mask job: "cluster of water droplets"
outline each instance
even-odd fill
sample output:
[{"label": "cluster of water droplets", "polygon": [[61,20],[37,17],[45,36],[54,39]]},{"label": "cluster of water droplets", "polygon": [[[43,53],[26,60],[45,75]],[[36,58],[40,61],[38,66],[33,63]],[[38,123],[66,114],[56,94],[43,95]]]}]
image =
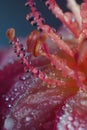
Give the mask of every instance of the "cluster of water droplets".
[{"label": "cluster of water droplets", "polygon": [[[76,129],[81,130],[86,130],[87,126],[86,121],[87,121],[87,117],[86,119],[85,117],[87,106],[87,99],[86,101],[87,97],[87,94],[83,92],[79,93],[78,93],[76,97],[71,99],[72,100],[68,100],[66,104],[63,108],[64,114],[62,116],[58,117],[59,123],[57,120],[57,129],[59,130],[63,129],[74,130],[78,130]],[[83,119],[84,117],[84,121]]]}]

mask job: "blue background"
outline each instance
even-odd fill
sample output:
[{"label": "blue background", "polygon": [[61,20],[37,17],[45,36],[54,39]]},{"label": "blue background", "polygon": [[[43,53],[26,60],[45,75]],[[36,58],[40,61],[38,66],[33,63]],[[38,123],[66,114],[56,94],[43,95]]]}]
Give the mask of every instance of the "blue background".
[{"label": "blue background", "polygon": [[[5,33],[8,28],[13,27],[14,27],[16,31],[16,35],[19,37],[20,36],[24,37],[28,35],[34,28],[35,27],[33,27],[27,22],[25,18],[27,13],[29,12],[29,8],[24,6],[26,5],[25,4],[26,0],[0,0],[0,46],[4,46],[8,45],[8,39],[6,37]],[[59,20],[55,19],[55,17],[51,14],[50,10],[49,12],[46,6],[45,8],[45,6],[41,0],[35,0],[37,1],[37,5],[38,9],[42,12],[43,17],[47,18],[46,19],[46,23],[50,24],[53,27],[57,29],[60,25],[60,24]],[[59,4],[64,11],[66,11],[65,4],[66,3],[65,0],[57,0]],[[79,0],[78,0],[79,2],[81,1]]]}]

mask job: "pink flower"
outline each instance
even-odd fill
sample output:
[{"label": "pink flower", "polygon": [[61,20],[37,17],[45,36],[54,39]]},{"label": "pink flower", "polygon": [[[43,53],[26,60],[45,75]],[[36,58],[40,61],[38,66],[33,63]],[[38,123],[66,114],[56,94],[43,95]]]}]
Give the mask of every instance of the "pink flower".
[{"label": "pink flower", "polygon": [[[43,31],[42,32],[35,30],[30,34],[25,42],[17,38],[15,34],[15,30],[12,28],[8,29],[6,33],[9,39],[9,41],[13,46],[13,48],[18,58],[16,58],[14,53],[13,53],[12,49],[7,49],[0,51],[1,55],[0,59],[1,63],[0,74],[0,108],[1,109],[0,114],[1,119],[0,120],[0,126],[2,130],[62,130],[60,129],[67,130],[79,130],[81,129],[86,130],[87,126],[86,124],[87,120],[86,113],[87,115],[87,93],[86,95],[87,89],[87,68],[86,70],[87,62],[87,51],[86,53],[87,47],[86,43],[87,41],[87,30],[86,19],[87,5],[86,1],[81,4],[81,10],[74,0],[71,3],[71,0],[67,0],[68,4],[68,8],[70,8],[73,13],[69,12],[63,13],[63,12],[54,0],[47,0],[45,3],[52,12],[56,17],[56,18],[60,19],[65,26],[64,26],[57,32],[51,27],[43,22],[43,19],[38,11],[37,11],[33,0],[30,0],[25,4],[30,6],[32,12],[28,14],[26,18],[30,21],[32,25],[37,24],[38,29]],[[23,64],[19,63],[22,62]]]}]

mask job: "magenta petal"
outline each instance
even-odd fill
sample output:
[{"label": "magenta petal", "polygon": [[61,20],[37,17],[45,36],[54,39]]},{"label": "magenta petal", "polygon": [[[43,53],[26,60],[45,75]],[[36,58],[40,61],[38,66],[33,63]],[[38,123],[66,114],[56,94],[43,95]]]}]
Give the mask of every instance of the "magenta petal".
[{"label": "magenta petal", "polygon": [[67,101],[65,105],[64,107],[63,105],[62,111],[63,109],[63,113],[62,113],[60,117],[59,114],[60,113],[57,113],[55,123],[56,121],[55,125],[56,124],[55,130],[86,130],[87,128],[87,115],[86,117],[87,113],[87,93],[82,91],[80,91],[76,96],[68,100]]},{"label": "magenta petal", "polygon": [[[69,96],[73,95],[76,91],[72,91],[72,89],[70,93],[67,93],[67,91],[68,87],[53,88],[48,88],[46,84],[41,81],[40,79],[36,78],[35,77],[31,72],[24,72],[24,65],[21,65],[17,59],[15,60],[14,56],[11,56],[10,61],[12,58],[13,62],[12,63],[4,62],[5,63],[4,67],[2,66],[3,69],[0,72],[0,85],[1,83],[0,92],[0,96],[1,94],[0,101],[0,118],[1,116],[0,123],[0,127],[2,127],[2,130],[7,129],[5,130],[10,130],[12,126],[12,130],[26,130],[29,128],[32,130],[34,129],[39,130],[46,130],[51,129],[53,130],[55,123],[55,112],[58,107],[59,111],[60,111],[64,102]],[[42,59],[37,61],[40,61],[37,63],[36,61],[35,63],[38,67],[38,65],[41,61],[45,61],[44,59],[42,60]],[[9,125],[6,125],[10,123],[10,127]],[[46,59],[46,64],[47,64],[47,60]],[[3,61],[2,59],[2,63],[3,65]],[[46,65],[46,67],[44,69],[48,67]],[[9,57],[8,60],[6,59],[8,61],[9,61]],[[34,58],[33,61],[35,60]],[[49,70],[51,69],[50,67]],[[63,92],[64,90],[64,94]]]}]

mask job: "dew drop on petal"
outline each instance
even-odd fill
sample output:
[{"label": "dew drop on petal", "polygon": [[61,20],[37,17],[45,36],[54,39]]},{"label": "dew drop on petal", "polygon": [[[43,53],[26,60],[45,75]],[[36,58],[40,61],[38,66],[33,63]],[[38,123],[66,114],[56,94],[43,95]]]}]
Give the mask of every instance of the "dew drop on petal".
[{"label": "dew drop on petal", "polygon": [[30,117],[26,117],[25,121],[26,120],[28,123],[30,121]]},{"label": "dew drop on petal", "polygon": [[9,101],[9,98],[7,97],[6,96],[5,101]]},{"label": "dew drop on petal", "polygon": [[15,124],[15,122],[12,118],[8,117],[5,119],[4,126],[4,128],[7,130],[12,130]]}]

